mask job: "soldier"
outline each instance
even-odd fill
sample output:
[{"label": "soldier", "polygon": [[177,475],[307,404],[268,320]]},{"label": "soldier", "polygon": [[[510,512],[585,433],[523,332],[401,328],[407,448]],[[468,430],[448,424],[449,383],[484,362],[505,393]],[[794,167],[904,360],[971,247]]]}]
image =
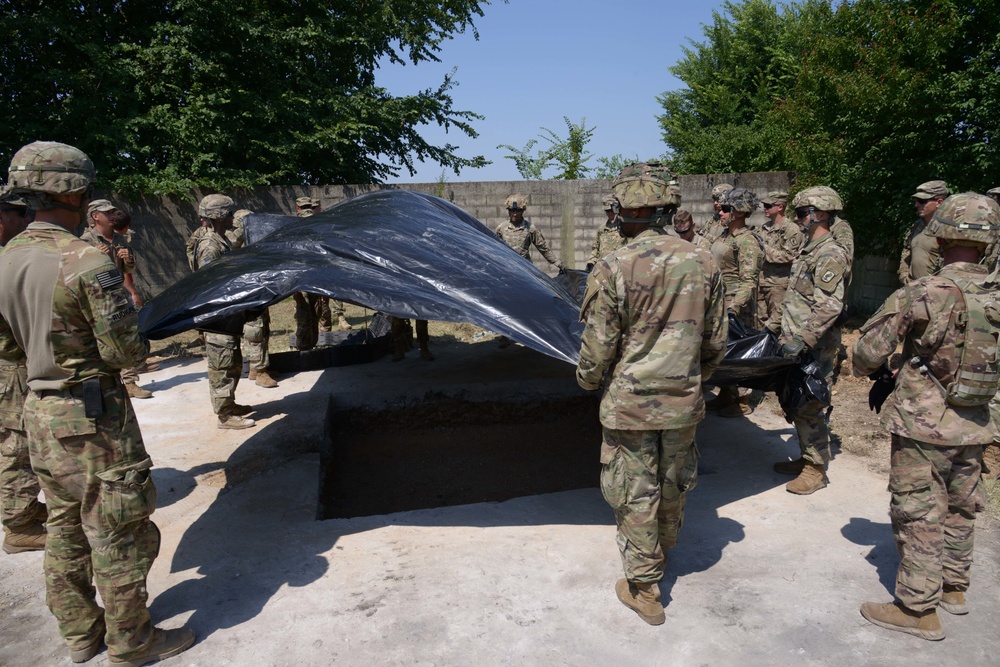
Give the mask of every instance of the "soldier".
[{"label": "soldier", "polygon": [[[227,334],[204,331],[212,408],[218,417],[217,427],[221,429],[245,429],[255,426],[255,420],[244,417],[253,410],[248,406],[235,403],[235,392],[242,370],[242,358],[238,336]],[[199,205],[199,215],[202,221],[208,221],[211,230],[200,238],[195,249],[195,270],[200,269],[231,251],[231,244],[225,233],[233,228],[235,204],[230,197],[219,194],[212,194],[203,198]]]},{"label": "soldier", "polygon": [[[121,220],[120,211],[113,203],[105,199],[92,201],[88,208],[88,218],[89,226],[81,233],[80,238],[105,253],[123,276],[125,289],[130,295],[136,308],[141,308],[142,300],[134,286],[132,275],[135,269],[135,257],[125,236],[115,231],[114,224],[116,220]],[[148,399],[154,395],[151,391],[138,386],[139,373],[137,368],[128,368],[122,370],[122,379],[130,397],[138,399]]]},{"label": "soldier", "polygon": [[918,217],[907,236],[899,265],[898,276],[900,283],[905,286],[912,281],[936,273],[941,265],[941,253],[936,241],[926,231],[927,226],[940,205],[948,195],[947,185],[945,181],[937,180],[921,184],[912,196]]},{"label": "soldier", "polygon": [[863,616],[878,626],[932,640],[944,639],[937,606],[953,614],[966,614],[965,593],[969,588],[976,511],[984,502],[981,480],[982,450],[998,436],[996,423],[991,423],[988,404],[1000,380],[996,358],[996,339],[1000,326],[995,284],[980,261],[987,246],[1000,238],[1000,206],[986,196],[968,192],[946,198],[923,230],[941,245],[943,267],[937,274],[916,279],[893,294],[861,329],[862,335],[854,346],[853,362],[855,375],[870,375],[886,363],[901,342],[904,359],[882,417],[891,435],[890,483],[892,529],[900,557],[893,603],[865,602],[860,609]]},{"label": "soldier", "polygon": [[[152,462],[145,450],[136,417],[118,374],[122,368],[141,364],[149,350],[148,342],[139,332],[135,307],[123,286],[122,276],[108,256],[73,235],[86,218],[86,207],[95,172],[92,160],[74,147],[52,142],[35,142],[16,151],[9,169],[9,187],[35,211],[35,220],[5,247],[0,264],[0,284],[19,288],[0,290],[0,313],[6,325],[0,325],[0,350],[15,344],[26,352],[28,393],[24,408],[31,462],[48,502],[48,536],[44,562],[47,602],[75,663],[90,660],[106,642],[110,665],[141,665],[178,654],[195,642],[191,629],[164,630],[154,628],[148,612],[146,578],[160,545],[159,531],[149,518],[156,505],[156,492],[150,473]],[[102,610],[95,598],[95,584],[104,606]]]},{"label": "soldier", "polygon": [[[275,388],[279,385],[269,372],[269,351],[270,323],[269,310],[265,308],[263,312],[258,316],[245,322],[243,328],[242,343],[242,354],[248,361],[249,368],[248,379],[253,381],[259,386],[265,388]],[[233,228],[224,234],[229,241],[233,250],[240,248],[245,244],[245,237],[244,220],[252,212],[246,209],[239,209],[234,215]]]},{"label": "soldier", "polygon": [[[28,444],[23,415],[24,402],[27,392],[27,375],[24,352],[14,342],[5,328],[0,351],[0,424],[0,516],[4,529],[3,551],[10,554],[44,549],[46,538],[45,526],[46,508],[38,499],[40,488],[37,476],[31,469]],[[25,229],[29,221],[26,202],[3,189],[0,193],[0,246],[4,246]]]},{"label": "soldier", "polygon": [[702,222],[697,232],[706,237],[710,245],[721,236],[727,227],[726,223],[722,221],[721,215],[721,211],[726,193],[734,188],[733,184],[723,183],[714,187],[711,192],[711,196],[714,212],[711,218]]},{"label": "soldier", "polygon": [[[734,314],[744,326],[751,328],[755,326],[758,281],[763,260],[763,252],[759,240],[746,225],[746,220],[757,206],[758,201],[754,193],[744,188],[734,188],[725,192],[720,211],[720,222],[726,225],[720,235],[711,246],[711,251],[719,265],[724,285],[727,311]],[[719,409],[722,417],[738,417],[748,414],[752,411],[749,401],[749,390],[742,396],[736,386],[725,386],[720,388],[719,396],[708,403],[709,409]]]},{"label": "soldier", "polygon": [[789,195],[783,191],[771,191],[761,201],[767,221],[756,231],[764,249],[764,259],[763,270],[760,278],[757,302],[757,328],[770,330],[776,332],[780,330],[781,306],[784,295],[787,288],[793,260],[798,256],[804,238],[797,225],[784,217]]},{"label": "soldier", "polygon": [[603,209],[606,215],[606,221],[595,237],[586,267],[587,272],[591,271],[594,265],[598,260],[621,247],[624,243],[624,239],[621,235],[617,225],[614,211],[615,199],[613,195],[609,194],[602,198]]},{"label": "soldier", "polygon": [[[779,341],[782,345],[782,355],[788,358],[799,358],[808,351],[819,363],[826,382],[831,381],[841,342],[841,329],[837,322],[843,310],[849,261],[846,250],[837,242],[830,226],[844,205],[835,190],[825,186],[813,186],[798,193],[792,202],[798,226],[804,234],[805,245],[792,265],[789,286],[783,301]],[[800,495],[808,495],[827,486],[826,466],[829,460],[829,429],[824,408],[819,401],[810,401],[792,418],[798,436],[801,455],[799,459],[775,463],[773,467],[776,472],[797,476],[785,486],[787,491]]]},{"label": "soldier", "polygon": [[680,208],[676,213],[673,219],[673,227],[674,231],[678,237],[710,252],[711,245],[705,237],[695,232],[695,227],[692,215],[689,211]]},{"label": "soldier", "polygon": [[686,493],[696,485],[698,453],[694,438],[696,426],[705,414],[700,382],[708,378],[725,355],[727,333],[724,294],[718,268],[711,254],[670,235],[657,225],[656,211],[669,195],[667,178],[649,172],[616,179],[613,190],[620,203],[619,223],[628,244],[597,262],[588,282],[580,317],[585,326],[576,377],[582,388],[595,391],[605,382],[600,411],[603,434],[601,484],[603,496],[614,510],[625,577],[615,584],[617,598],[650,625],[662,624],[665,618],[658,584],[664,574],[667,549],[675,546],[682,523]]},{"label": "soldier", "polygon": [[[330,300],[328,296],[299,292],[292,296],[296,304],[295,314],[296,328],[296,348],[303,351],[311,349],[317,345],[320,331],[331,332],[333,316],[337,316],[339,327],[344,331],[352,328],[346,317],[345,305],[342,301]],[[296,198],[296,216],[303,218],[311,217],[320,210],[318,200],[305,196]]]},{"label": "soldier", "polygon": [[[997,269],[998,263],[998,259],[1000,259],[1000,242],[992,244],[987,250],[984,262],[991,272]],[[985,193],[1000,204],[1000,187],[995,187]]]},{"label": "soldier", "polygon": [[559,271],[563,270],[562,265],[549,248],[542,232],[529,221],[523,218],[526,208],[527,198],[520,194],[513,194],[507,198],[505,205],[508,211],[509,221],[499,224],[495,231],[496,235],[521,256],[530,261],[530,246],[534,246],[550,264],[554,265]]},{"label": "soldier", "polygon": [[[412,339],[413,331],[409,319],[390,316],[391,334],[394,350],[392,362],[404,360],[406,351],[412,348]],[[415,319],[415,328],[421,359],[432,362],[435,358],[429,350],[428,320]]]},{"label": "soldier", "polygon": [[992,198],[1000,204],[1000,187],[995,187],[988,190],[986,194]]}]

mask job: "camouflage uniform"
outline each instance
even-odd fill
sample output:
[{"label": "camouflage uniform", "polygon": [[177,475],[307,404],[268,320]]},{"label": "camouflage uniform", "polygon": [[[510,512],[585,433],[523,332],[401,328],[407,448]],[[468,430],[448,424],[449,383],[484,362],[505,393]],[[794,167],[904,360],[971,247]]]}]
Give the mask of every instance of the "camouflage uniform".
[{"label": "camouflage uniform", "polygon": [[[118,375],[120,368],[142,364],[148,352],[148,342],[139,334],[136,311],[119,272],[105,255],[54,223],[34,222],[5,248],[0,273],[2,285],[19,285],[21,289],[0,291],[0,309],[11,328],[0,330],[0,348],[9,348],[11,332],[27,356],[29,394],[24,405],[31,459],[48,501],[48,536],[44,563],[48,604],[70,649],[89,645],[103,634],[111,656],[126,659],[144,650],[151,640],[153,629],[147,609],[146,576],[159,548],[159,532],[149,518],[156,505],[156,491],[149,473],[152,463],[146,452],[131,404]],[[85,383],[98,387],[98,416],[88,416]],[[94,583],[104,604],[104,611],[96,604]]]},{"label": "camouflage uniform", "polygon": [[[894,594],[904,606],[918,613],[938,607],[944,588],[963,592],[969,588],[975,514],[984,501],[980,480],[983,447],[998,437],[997,426],[990,421],[989,406],[959,407],[950,404],[928,376],[907,362],[897,374],[894,390],[883,407],[883,422],[893,436],[889,487],[892,497],[890,511],[897,548],[901,557]],[[930,373],[946,387],[956,379],[960,347],[966,338],[958,323],[963,321],[966,308],[961,289],[949,278],[954,277],[981,284],[985,282],[986,268],[976,264],[956,262],[945,265],[937,275],[917,279],[894,293],[861,329],[862,336],[854,346],[853,362],[856,375],[869,375],[891,356],[902,342],[904,359],[922,357]]]},{"label": "camouflage uniform", "polygon": [[749,227],[741,227],[731,234],[727,229],[712,245],[711,250],[720,268],[725,290],[726,308],[735,312],[742,323],[750,327],[755,326],[755,316],[758,284],[763,258],[763,252],[759,242]]},{"label": "camouflage uniform", "polygon": [[192,272],[196,270],[195,252],[199,242],[205,235],[212,231],[211,227],[206,225],[202,225],[191,233],[186,242],[186,255],[189,267]]},{"label": "camouflage uniform", "polygon": [[[832,379],[841,340],[841,328],[834,324],[843,309],[849,260],[846,252],[831,232],[805,245],[792,265],[788,289],[785,293],[782,310],[780,344],[791,343],[793,339],[800,339],[817,360],[828,383]],[[822,406],[815,401],[801,408],[793,420],[797,433],[802,457],[807,464],[825,466],[829,459],[829,429]]]},{"label": "camouflage uniform", "polygon": [[530,246],[534,246],[550,264],[560,266],[560,263],[548,246],[542,232],[526,219],[519,225],[515,225],[507,220],[496,227],[495,234],[522,257],[530,261]]},{"label": "camouflage uniform", "polygon": [[932,275],[938,271],[941,265],[941,254],[936,238],[927,234],[924,220],[918,218],[909,232],[903,249],[898,272],[899,284],[906,285],[917,279]]},{"label": "camouflage uniform", "polygon": [[[320,331],[331,332],[334,316],[339,320],[346,317],[346,311],[344,302],[337,300],[332,300],[327,296],[301,292],[304,304],[297,299],[295,312],[296,330],[296,348],[300,350],[308,350],[314,348],[318,341],[318,335]],[[311,207],[316,205],[316,200],[306,197],[299,197],[296,201],[297,206],[308,206],[298,210],[296,216],[302,218],[312,217],[315,213]]]},{"label": "camouflage uniform", "polygon": [[619,546],[627,580],[645,584],[662,580],[667,549],[675,545],[681,527],[686,493],[696,485],[698,452],[694,439],[696,425],[706,413],[700,383],[709,377],[724,355],[727,331],[723,289],[717,266],[710,254],[653,226],[640,233],[623,248],[598,261],[589,278],[580,318],[586,322],[577,374],[578,384],[591,391],[605,383],[599,414],[603,428],[601,488],[605,498],[615,511]]},{"label": "camouflage uniform", "polygon": [[[231,416],[236,405],[235,398],[235,391],[242,372],[242,358],[238,336],[205,331],[205,337],[210,393],[213,410],[222,422]],[[207,233],[201,236],[195,250],[195,268],[200,269],[231,251],[230,241],[217,233],[211,227]]]},{"label": "camouflage uniform", "polygon": [[590,255],[587,262],[588,265],[595,264],[600,259],[620,248],[625,244],[626,240],[621,234],[617,227],[612,224],[608,224],[601,228],[598,232],[593,242]]},{"label": "camouflage uniform", "polygon": [[[242,344],[242,355],[248,360],[250,372],[256,372],[267,371],[269,364],[269,353],[270,323],[269,310],[265,309],[259,316],[246,322],[243,327]],[[244,209],[234,215],[234,227],[224,234],[229,241],[233,250],[240,248],[245,244],[244,218],[251,212]]]},{"label": "camouflage uniform", "polygon": [[798,226],[792,221],[786,219],[777,225],[769,219],[756,231],[764,249],[763,269],[760,277],[757,301],[757,328],[761,329],[767,327],[777,329],[780,325],[782,302],[789,283],[792,262],[798,257],[804,238]]},{"label": "camouflage uniform", "polygon": [[852,228],[847,221],[839,217],[835,217],[831,222],[829,229],[837,244],[841,246],[845,252],[846,260],[846,269],[844,277],[845,283],[845,291],[850,286],[852,275],[852,269],[855,252],[855,246]]}]

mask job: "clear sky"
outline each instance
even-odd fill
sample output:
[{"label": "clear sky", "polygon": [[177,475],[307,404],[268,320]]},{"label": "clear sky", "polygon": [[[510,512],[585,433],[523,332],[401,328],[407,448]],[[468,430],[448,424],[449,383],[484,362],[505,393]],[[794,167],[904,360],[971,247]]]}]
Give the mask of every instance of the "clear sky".
[{"label": "clear sky", "polygon": [[[494,163],[481,169],[465,169],[459,177],[449,170],[445,176],[448,181],[522,180],[515,165],[497,145],[507,144],[520,148],[547,128],[563,139],[568,135],[563,116],[578,124],[585,116],[587,128],[596,128],[587,148],[594,156],[586,166],[597,167],[596,158],[618,154],[646,159],[666,152],[655,117],[663,112],[656,96],[683,86],[667,69],[681,59],[688,40],[704,41],[702,26],[712,21],[712,11],[723,5],[721,1],[641,0],[510,0],[509,4],[495,0],[476,23],[481,38],[477,41],[469,30],[442,44],[441,62],[380,68],[375,82],[397,96],[439,86],[445,74],[455,67],[458,84],[452,91],[455,109],[478,112],[486,119],[472,123],[480,136],[474,140],[453,129],[448,135],[438,127],[427,127],[421,134],[434,145],[456,144],[462,157],[484,156]],[[416,176],[403,175],[389,182],[436,182],[442,174],[440,165],[418,162]],[[549,145],[542,140],[532,149]]]}]

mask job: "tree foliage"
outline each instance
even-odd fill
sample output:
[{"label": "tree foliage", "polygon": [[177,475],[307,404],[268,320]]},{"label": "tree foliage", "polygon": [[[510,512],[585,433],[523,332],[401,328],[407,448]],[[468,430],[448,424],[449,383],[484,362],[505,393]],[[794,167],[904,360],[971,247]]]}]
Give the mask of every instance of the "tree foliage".
[{"label": "tree foliage", "polygon": [[678,168],[690,173],[780,170],[797,171],[799,188],[820,182],[835,187],[844,198],[848,217],[870,243],[859,246],[873,252],[895,250],[915,216],[909,196],[920,182],[940,178],[948,181],[952,191],[983,190],[1000,184],[1000,15],[989,0],[857,0],[852,2],[802,1],[779,6],[765,0],[726,3],[705,29],[706,42],[692,43],[681,61],[671,69],[688,87],[659,97],[664,113],[658,118]]},{"label": "tree foliage", "polygon": [[595,128],[587,128],[585,116],[578,125],[564,115],[563,120],[567,127],[567,135],[564,139],[552,130],[543,127],[539,138],[548,143],[548,147],[537,151],[535,155],[530,154],[533,148],[538,143],[538,139],[530,139],[522,150],[507,144],[501,144],[496,148],[507,150],[510,154],[503,157],[514,161],[521,176],[527,180],[540,180],[544,171],[552,166],[560,170],[550,178],[557,180],[573,180],[585,178],[591,169],[584,164],[593,157],[586,149],[586,145],[591,141]]},{"label": "tree foliage", "polygon": [[473,26],[490,0],[444,0],[430,4],[407,0],[302,0],[292,3],[269,0],[95,0],[91,2],[0,0],[0,34],[8,46],[0,54],[0,147],[8,156],[26,142],[38,139],[59,140],[82,148],[96,161],[103,189],[160,194],[185,191],[194,186],[219,188],[273,184],[378,182],[406,170],[413,174],[415,160],[430,160],[454,171],[488,164],[483,157],[462,158],[454,145],[435,146],[424,140],[417,129],[431,123],[475,138],[472,123],[481,116],[453,108],[454,71],[439,85],[408,96],[394,96],[375,82],[379,62],[410,64],[436,60],[442,41]]}]

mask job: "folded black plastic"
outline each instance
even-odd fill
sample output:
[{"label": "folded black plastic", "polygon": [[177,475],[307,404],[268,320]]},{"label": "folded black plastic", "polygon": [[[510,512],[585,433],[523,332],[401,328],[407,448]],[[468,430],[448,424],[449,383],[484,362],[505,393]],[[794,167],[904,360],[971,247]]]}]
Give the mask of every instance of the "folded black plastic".
[{"label": "folded black plastic", "polygon": [[422,193],[403,191],[381,191],[354,197],[309,218],[253,214],[244,221],[248,244],[177,282],[144,306],[140,313],[140,327],[151,339],[163,338],[192,328],[233,331],[243,312],[256,312],[299,291],[322,294],[396,316],[455,322],[468,322],[505,335],[533,349],[575,365],[578,356],[583,325],[579,322],[578,301],[565,289],[504,244],[486,226],[448,201]]},{"label": "folded black plastic", "polygon": [[710,379],[711,383],[717,385],[738,385],[744,387],[769,391],[779,391],[783,385],[786,373],[793,366],[797,365],[797,360],[782,358],[781,349],[775,336],[767,331],[760,332],[744,326],[734,315],[729,314],[728,342],[725,358]]}]

